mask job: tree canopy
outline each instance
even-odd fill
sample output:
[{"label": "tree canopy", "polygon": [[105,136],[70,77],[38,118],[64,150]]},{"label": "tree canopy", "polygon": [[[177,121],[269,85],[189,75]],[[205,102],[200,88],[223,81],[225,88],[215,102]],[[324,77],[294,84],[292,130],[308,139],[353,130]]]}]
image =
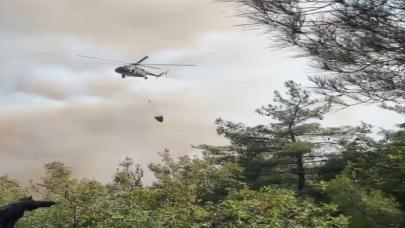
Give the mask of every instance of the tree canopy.
[{"label": "tree canopy", "polygon": [[[122,182],[114,181],[108,184],[102,184],[94,180],[76,179],[71,176],[69,167],[57,162],[45,164],[45,174],[41,182],[33,184],[30,191],[35,192],[44,198],[53,200],[57,202],[57,206],[46,211],[40,210],[30,213],[18,223],[16,227],[152,227],[270,227],[347,227],[349,218],[338,212],[338,208],[332,204],[320,204],[307,197],[298,196],[294,191],[290,190],[265,187],[257,191],[248,189],[246,185],[239,180],[240,170],[237,164],[230,163],[219,167],[211,160],[192,159],[186,156],[175,160],[166,153],[163,158],[163,162],[158,164],[151,164],[150,168],[156,176],[156,182],[151,186],[137,185],[131,188],[122,188]],[[127,159],[120,165],[129,168],[128,176],[134,176],[137,172],[137,168]],[[4,202],[12,201],[18,195],[18,191],[14,191],[15,195],[8,195]],[[1,178],[0,184],[6,184],[13,180],[6,178]],[[118,169],[114,176],[122,175],[122,170]],[[17,185],[17,190],[23,189]]]},{"label": "tree canopy", "polygon": [[243,167],[247,182],[253,187],[259,187],[270,184],[278,184],[285,187],[292,186],[300,191],[304,190],[308,181],[313,182],[320,175],[318,167],[339,151],[344,145],[369,131],[369,127],[365,125],[356,128],[347,126],[323,128],[317,121],[321,120],[331,107],[331,101],[324,102],[311,97],[309,92],[293,81],[289,81],[285,83],[287,97],[283,97],[279,91],[274,91],[274,103],[257,109],[257,113],[270,118],[268,125],[260,125],[252,127],[217,119],[218,133],[229,139],[232,144],[228,147],[214,147],[207,145],[202,145],[198,148],[204,149],[207,157],[215,158],[220,163],[224,161],[235,161]]},{"label": "tree canopy", "polygon": [[318,75],[314,75],[309,78],[315,85],[315,90],[319,93],[334,99],[340,103],[347,102],[341,97],[347,97],[361,103],[377,103],[384,107],[400,112],[404,112],[405,94],[404,96],[405,74],[404,68],[405,60],[405,3],[401,0],[319,0],[312,1],[306,0],[223,0],[229,2],[236,2],[240,4],[241,15],[249,20],[248,25],[264,28],[270,35],[273,41],[281,47],[297,47],[301,52],[300,56],[306,56],[313,60],[313,66],[321,70]]}]

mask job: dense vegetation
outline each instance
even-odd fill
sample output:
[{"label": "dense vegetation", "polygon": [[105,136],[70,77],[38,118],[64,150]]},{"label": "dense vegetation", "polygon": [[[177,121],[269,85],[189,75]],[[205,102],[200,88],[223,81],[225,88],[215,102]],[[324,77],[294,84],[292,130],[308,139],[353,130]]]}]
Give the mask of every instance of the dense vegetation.
[{"label": "dense vegetation", "polygon": [[263,26],[283,45],[296,47],[312,58],[317,68],[330,73],[323,77],[312,77],[317,97],[311,97],[309,92],[293,81],[286,82],[286,95],[276,90],[273,103],[258,109],[256,113],[270,118],[267,124],[252,126],[217,119],[217,133],[230,140],[230,146],[198,145],[204,155],[200,158],[171,158],[167,149],[162,154],[162,163],[148,165],[156,178],[153,186],[142,185],[143,171],[130,157],[120,163],[111,183],[105,184],[89,179],[78,180],[72,176],[70,168],[59,162],[45,164],[45,173],[40,182],[25,186],[6,175],[0,177],[0,206],[27,195],[57,201],[57,207],[28,213],[19,223],[17,227],[211,227],[405,227],[405,124],[399,124],[397,130],[383,130],[381,140],[370,136],[371,126],[364,123],[359,126],[323,127],[320,122],[335,104],[351,105],[353,101],[360,103],[376,103],[382,107],[403,114],[405,94],[404,84],[405,14],[405,3],[401,0],[332,0],[318,1],[296,0],[223,0],[241,3],[243,13],[253,24]]},{"label": "dense vegetation", "polygon": [[148,166],[157,178],[152,186],[142,186],[143,171],[130,157],[120,163],[111,183],[103,184],[93,180],[73,178],[70,168],[59,162],[45,164],[45,173],[40,182],[25,186],[7,176],[0,176],[0,204],[5,204],[30,194],[57,202],[57,206],[51,209],[43,209],[30,213],[17,223],[19,227],[203,227],[404,227],[405,191],[405,130],[383,132],[383,139],[377,141],[367,136],[370,126],[323,128],[317,121],[330,109],[330,103],[310,98],[309,93],[290,80],[286,83],[287,97],[276,91],[274,103],[257,110],[260,115],[270,116],[271,124],[251,127],[218,119],[218,132],[231,140],[230,145],[219,147],[207,145],[198,146],[205,152],[203,158],[190,158],[186,156],[175,159],[171,158],[168,149],[161,153],[162,162]]}]

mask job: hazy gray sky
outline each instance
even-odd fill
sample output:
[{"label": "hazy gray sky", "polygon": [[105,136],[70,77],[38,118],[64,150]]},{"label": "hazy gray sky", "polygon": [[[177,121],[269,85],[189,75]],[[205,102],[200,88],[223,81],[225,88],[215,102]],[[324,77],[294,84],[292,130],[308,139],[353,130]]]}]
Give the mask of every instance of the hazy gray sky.
[{"label": "hazy gray sky", "polygon": [[[252,124],[270,121],[254,113],[254,109],[271,101],[274,89],[282,89],[283,82],[292,78],[307,85],[306,76],[313,73],[304,60],[291,58],[292,53],[277,51],[267,48],[271,43],[257,31],[246,31],[236,26],[244,21],[235,17],[232,5],[217,3],[210,0],[87,0],[83,1],[61,0],[1,0],[0,8],[0,172],[25,180],[37,177],[43,172],[43,163],[57,160],[65,163],[73,168],[75,175],[109,181],[119,161],[128,155],[144,166],[159,159],[157,152],[169,148],[174,156],[194,153],[189,146],[203,143],[222,144],[227,142],[216,135],[214,122],[217,117]],[[136,61],[146,55],[150,56],[149,62],[195,63],[198,67],[171,69],[168,78],[146,80],[130,78],[123,80],[113,71],[116,66],[101,64],[77,57],[80,54],[129,61]],[[389,128],[404,120],[401,116],[369,106],[363,106],[331,114],[324,122],[329,125],[357,124],[361,121],[367,121],[379,127]],[[152,100],[153,106],[149,105],[139,89],[140,83]],[[157,123],[152,117],[158,112],[165,116],[166,122]]]}]

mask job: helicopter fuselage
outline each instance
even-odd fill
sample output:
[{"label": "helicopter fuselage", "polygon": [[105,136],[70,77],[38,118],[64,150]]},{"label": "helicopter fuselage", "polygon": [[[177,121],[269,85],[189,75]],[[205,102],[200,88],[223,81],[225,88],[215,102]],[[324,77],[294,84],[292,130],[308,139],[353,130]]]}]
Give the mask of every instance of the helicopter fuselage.
[{"label": "helicopter fuselage", "polygon": [[126,76],[140,77],[147,78],[147,75],[151,74],[145,70],[144,69],[132,66],[120,66],[115,69],[115,72],[122,75],[123,79]]},{"label": "helicopter fuselage", "polygon": [[160,69],[160,68],[155,66],[173,66],[177,67],[184,66],[194,66],[196,65],[178,64],[141,64],[149,57],[147,56],[146,56],[134,63],[126,63],[121,61],[117,61],[94,57],[82,55],[78,55],[81,57],[87,58],[91,59],[105,62],[106,61],[115,62],[113,63],[121,62],[119,63],[129,64],[120,66],[115,69],[115,72],[119,74],[124,78],[127,76],[137,77],[141,77],[147,79],[149,75],[158,78],[167,75],[168,71],[157,74],[148,71],[143,68]]}]

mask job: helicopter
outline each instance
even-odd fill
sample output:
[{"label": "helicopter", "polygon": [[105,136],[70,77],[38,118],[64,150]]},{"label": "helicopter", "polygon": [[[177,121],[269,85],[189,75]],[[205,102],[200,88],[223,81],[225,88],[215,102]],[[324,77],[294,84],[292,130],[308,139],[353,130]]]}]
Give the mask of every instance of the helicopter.
[{"label": "helicopter", "polygon": [[123,79],[127,76],[134,77],[140,77],[148,80],[148,76],[152,76],[158,78],[168,74],[169,71],[166,71],[159,74],[155,74],[143,68],[157,69],[161,69],[155,66],[168,66],[181,67],[194,66],[196,65],[184,64],[143,64],[143,62],[150,57],[146,56],[134,63],[130,63],[119,61],[114,60],[110,60],[102,58],[88,56],[82,55],[78,55],[78,56],[95,60],[99,61],[126,64],[116,68],[115,71],[116,73],[120,74]]}]

